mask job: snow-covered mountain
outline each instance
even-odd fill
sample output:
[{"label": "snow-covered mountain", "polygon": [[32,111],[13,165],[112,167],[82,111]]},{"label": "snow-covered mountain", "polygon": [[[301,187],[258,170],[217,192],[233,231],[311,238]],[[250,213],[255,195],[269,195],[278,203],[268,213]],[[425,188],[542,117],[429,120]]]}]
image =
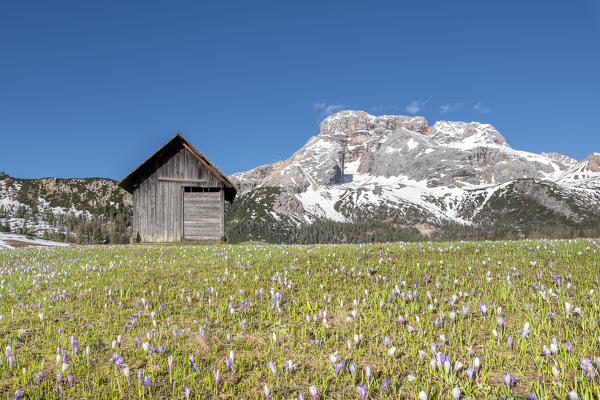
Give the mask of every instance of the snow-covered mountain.
[{"label": "snow-covered mountain", "polygon": [[126,226],[130,218],[132,201],[130,194],[118,187],[114,180],[102,178],[77,178],[63,179],[59,178],[19,179],[0,173],[0,231],[22,233],[40,237],[52,238],[62,240],[91,241],[95,228],[98,242],[108,241],[115,232],[126,235]]},{"label": "snow-covered mountain", "polygon": [[[274,221],[285,221],[296,225],[325,220],[355,223],[371,218],[405,221],[407,226],[417,227],[421,233],[427,233],[449,222],[467,225],[496,224],[503,214],[509,215],[511,200],[532,202],[536,213],[548,211],[554,220],[568,218],[577,227],[590,215],[600,215],[600,154],[594,153],[581,162],[557,153],[536,154],[513,149],[492,125],[473,122],[438,121],[431,127],[423,117],[397,116],[374,116],[362,111],[344,110],[327,117],[321,124],[319,135],[310,138],[306,144],[288,159],[232,175],[241,195],[266,202],[261,208],[270,208],[264,215]],[[508,221],[520,233],[520,220]],[[278,188],[265,195],[265,188]],[[510,204],[505,207],[499,199],[504,199]],[[253,207],[246,201],[248,210]]]}]

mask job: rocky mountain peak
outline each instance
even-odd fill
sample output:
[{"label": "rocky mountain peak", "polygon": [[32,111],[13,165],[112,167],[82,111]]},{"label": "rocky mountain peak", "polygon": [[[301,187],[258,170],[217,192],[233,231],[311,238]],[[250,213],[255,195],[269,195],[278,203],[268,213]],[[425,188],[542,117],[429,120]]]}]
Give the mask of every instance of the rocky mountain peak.
[{"label": "rocky mountain peak", "polygon": [[600,172],[600,153],[593,153],[589,155],[589,156],[585,158],[584,162],[587,162],[587,169],[593,172]]},{"label": "rocky mountain peak", "polygon": [[428,135],[435,141],[443,145],[448,145],[464,147],[491,146],[497,146],[510,147],[503,136],[490,124],[484,124],[477,122],[442,121],[435,122]]},{"label": "rocky mountain peak", "polygon": [[575,159],[571,157],[554,152],[548,152],[550,153],[542,152],[541,155],[542,156],[554,161],[565,166],[565,167],[569,167],[574,165],[578,163],[579,162]]},{"label": "rocky mountain peak", "polygon": [[341,135],[350,138],[365,136],[381,135],[388,132],[401,129],[405,129],[425,134],[429,128],[428,122],[424,117],[418,116],[390,115],[374,116],[363,111],[357,110],[344,110],[329,116],[322,121],[320,129],[320,135]]}]

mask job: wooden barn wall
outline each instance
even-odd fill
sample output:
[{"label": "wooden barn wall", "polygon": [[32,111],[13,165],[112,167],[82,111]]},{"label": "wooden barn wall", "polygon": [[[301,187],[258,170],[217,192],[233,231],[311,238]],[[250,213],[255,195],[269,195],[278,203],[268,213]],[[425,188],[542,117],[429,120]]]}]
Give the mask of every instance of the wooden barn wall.
[{"label": "wooden barn wall", "polygon": [[[133,200],[134,211],[133,232],[139,234],[139,239],[143,242],[176,242],[184,240],[183,233],[183,199],[182,186],[211,187],[223,188],[222,182],[214,175],[188,150],[183,148],[161,165],[157,164],[148,167],[149,175],[134,192]],[[194,240],[219,240],[223,235],[225,230],[221,229],[210,236],[204,231],[205,236]],[[224,214],[223,192],[221,189],[219,203],[221,214]],[[202,224],[202,218],[198,218],[198,224]]]}]

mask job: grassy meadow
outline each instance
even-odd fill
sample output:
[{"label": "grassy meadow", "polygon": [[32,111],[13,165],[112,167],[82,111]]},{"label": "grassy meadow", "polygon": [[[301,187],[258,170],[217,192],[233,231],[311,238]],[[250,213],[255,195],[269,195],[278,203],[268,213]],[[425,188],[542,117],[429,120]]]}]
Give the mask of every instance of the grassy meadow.
[{"label": "grassy meadow", "polygon": [[544,241],[285,246],[251,244],[232,246],[111,246],[58,249],[34,248],[0,252],[0,337],[3,352],[0,356],[0,398],[55,399],[171,398],[216,399],[421,399],[600,398],[600,287],[600,242],[582,240],[574,241]]}]

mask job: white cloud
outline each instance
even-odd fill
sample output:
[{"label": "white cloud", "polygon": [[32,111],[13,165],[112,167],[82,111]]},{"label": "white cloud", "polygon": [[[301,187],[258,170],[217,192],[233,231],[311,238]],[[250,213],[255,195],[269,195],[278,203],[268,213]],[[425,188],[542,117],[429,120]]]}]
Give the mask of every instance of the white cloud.
[{"label": "white cloud", "polygon": [[474,110],[479,112],[482,113],[487,113],[491,112],[491,107],[483,105],[485,104],[481,102],[477,102],[473,107]]},{"label": "white cloud", "polygon": [[439,106],[441,114],[445,114],[449,112],[453,112],[463,108],[463,103],[450,103]]},{"label": "white cloud", "polygon": [[424,108],[425,104],[425,102],[421,101],[413,101],[407,105],[406,108],[407,111],[412,114],[415,114],[419,112]]},{"label": "white cloud", "polygon": [[325,102],[316,102],[314,103],[313,104],[313,108],[317,110],[320,110],[322,116],[326,116],[334,113],[346,107],[342,104],[328,104]]}]

